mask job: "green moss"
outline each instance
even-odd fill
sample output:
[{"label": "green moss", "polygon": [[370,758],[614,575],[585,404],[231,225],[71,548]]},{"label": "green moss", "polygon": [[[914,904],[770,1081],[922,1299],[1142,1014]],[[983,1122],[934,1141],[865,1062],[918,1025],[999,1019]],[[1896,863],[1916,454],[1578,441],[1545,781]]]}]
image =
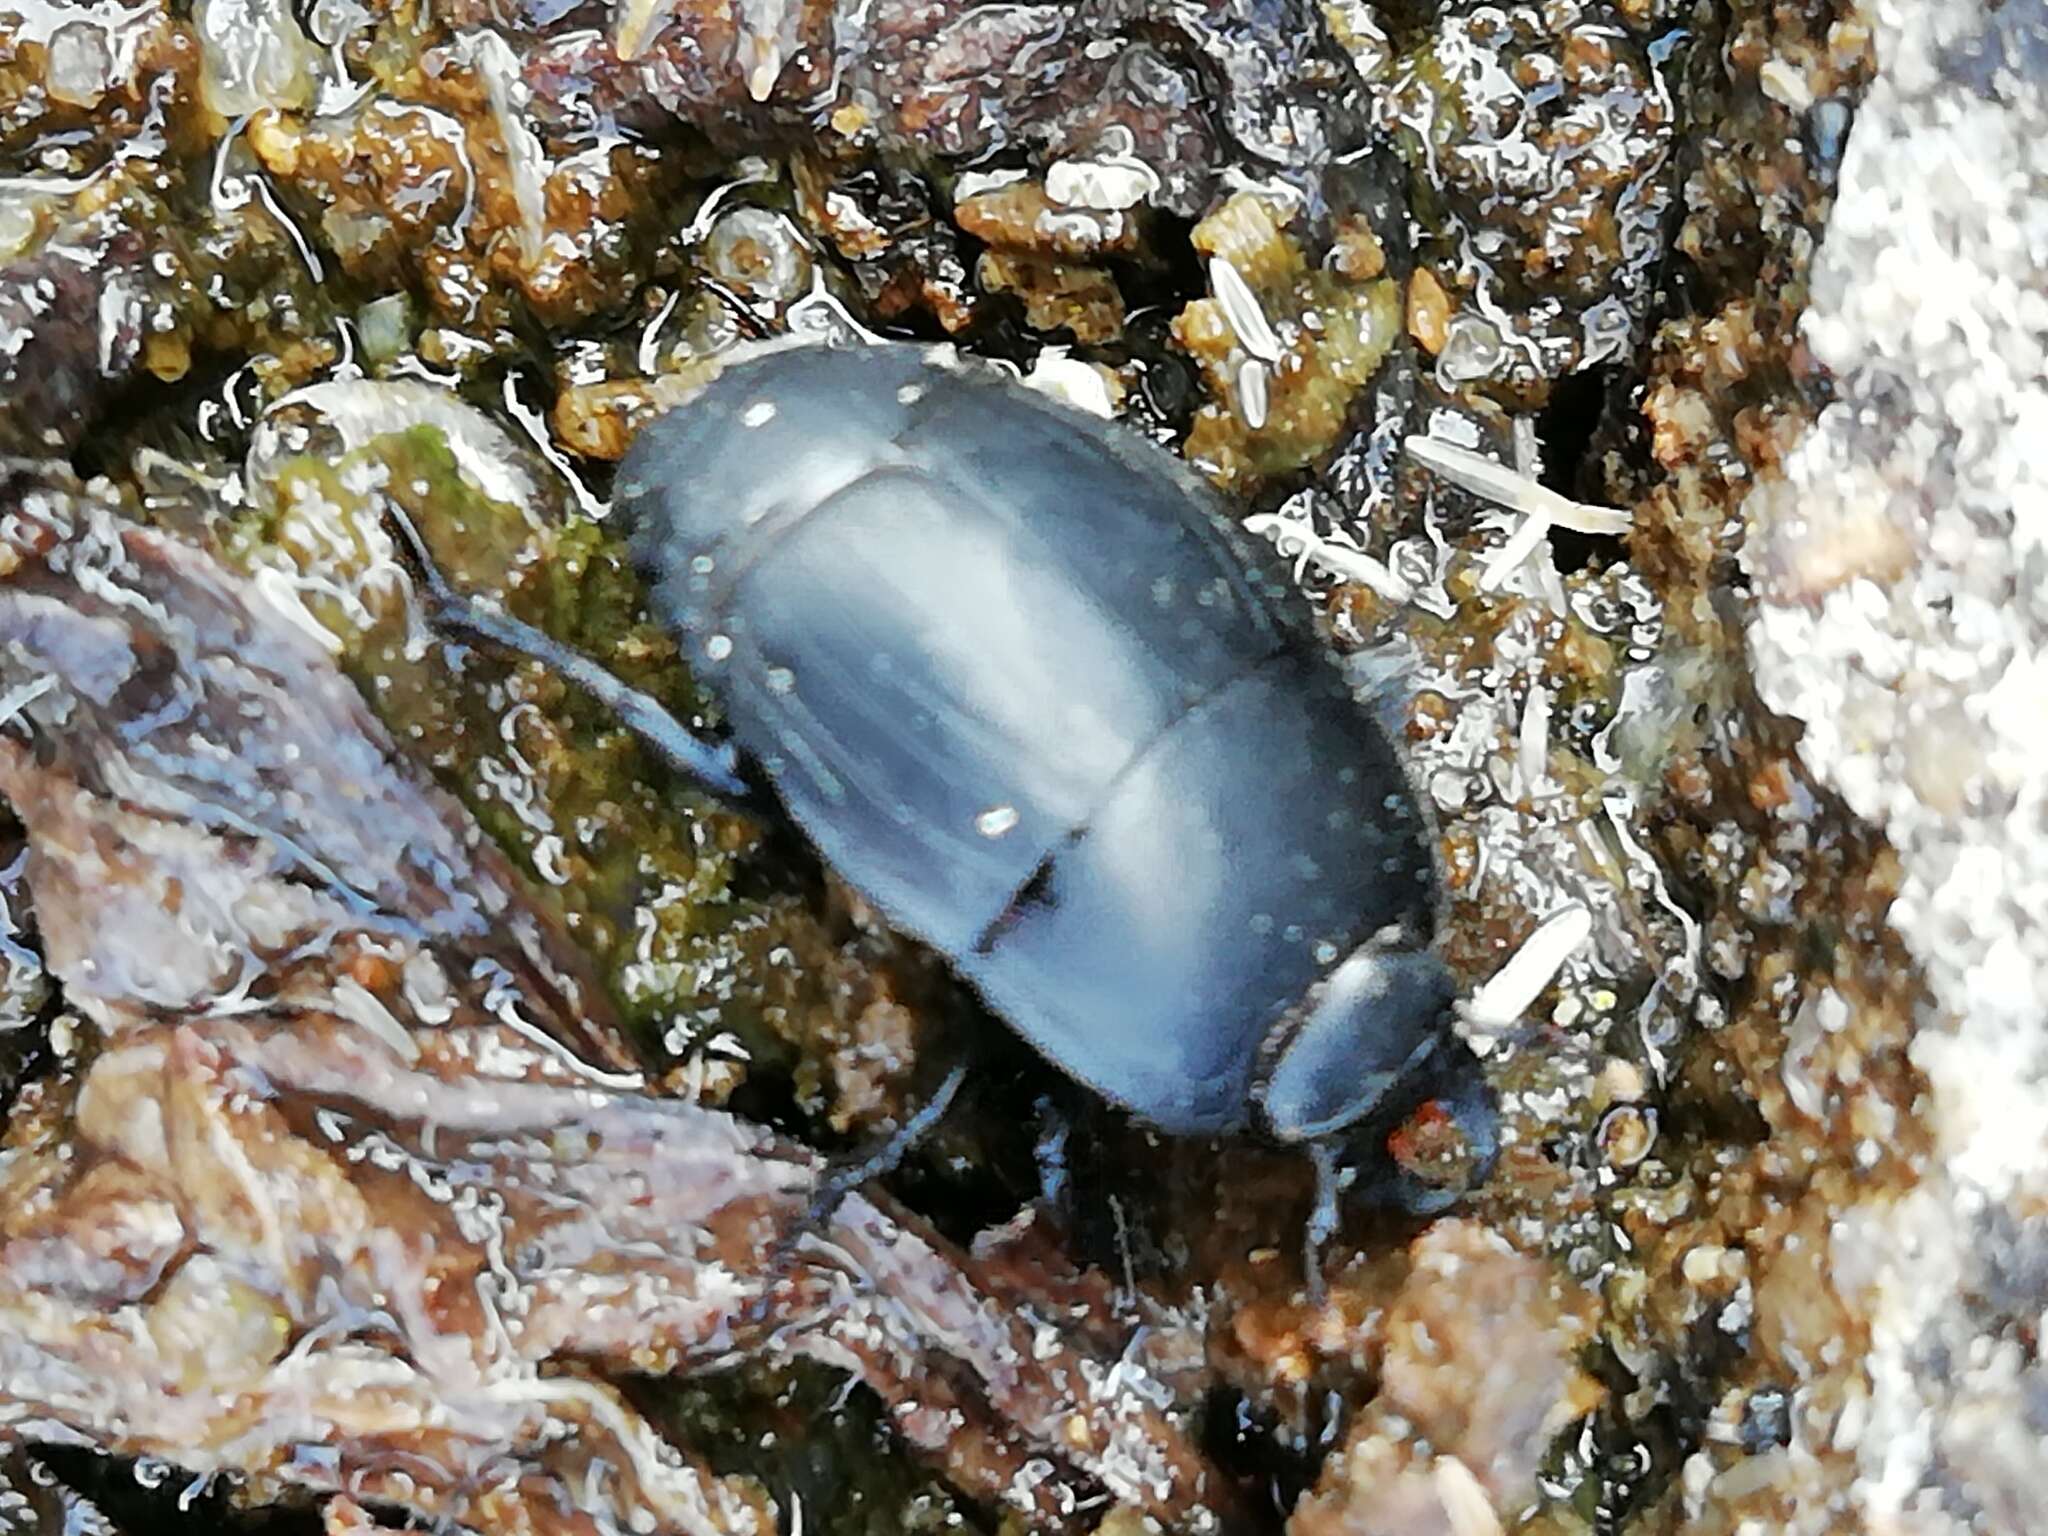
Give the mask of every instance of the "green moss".
[{"label": "green moss", "polygon": [[599,704],[539,664],[458,645],[407,648],[415,633],[388,565],[372,569],[385,503],[409,515],[456,588],[500,599],[509,612],[589,656],[689,721],[711,724],[669,637],[646,613],[644,591],[615,535],[587,518],[540,524],[523,509],[490,499],[467,480],[437,427],[385,435],[341,456],[302,455],[282,463],[266,496],[226,531],[226,553],[244,565],[294,565],[311,587],[306,605],[342,642],[342,663],[399,741],[463,802],[593,959],[627,1027],[646,1050],[680,1025],[679,1040],[732,1034],[754,1059],[789,1064],[787,1016],[805,1000],[788,996],[787,972],[762,961],[777,946],[816,951],[820,941],[794,901],[737,899],[731,886],[737,857],[757,842],[758,830],[681,783]]},{"label": "green moss", "polygon": [[[808,1362],[665,1382],[653,1416],[719,1472],[752,1475],[766,1487],[782,1509],[784,1528],[818,1536],[912,1536],[991,1529],[939,1482],[902,1457],[878,1400],[865,1389],[850,1388],[842,1374]],[[800,1525],[793,1506],[801,1502]]]}]

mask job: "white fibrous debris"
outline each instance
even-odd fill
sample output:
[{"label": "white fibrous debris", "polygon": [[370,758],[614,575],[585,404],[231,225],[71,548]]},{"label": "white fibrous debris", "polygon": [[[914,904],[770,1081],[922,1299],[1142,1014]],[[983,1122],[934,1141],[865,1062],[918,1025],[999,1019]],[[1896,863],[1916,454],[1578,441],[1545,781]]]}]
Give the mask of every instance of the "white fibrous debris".
[{"label": "white fibrous debris", "polygon": [[1474,496],[1483,496],[1517,518],[1503,542],[1478,565],[1480,592],[1515,592],[1541,599],[1555,615],[1566,611],[1565,585],[1550,558],[1550,528],[1568,528],[1613,538],[1627,531],[1631,515],[1620,507],[1596,506],[1561,496],[1537,479],[1435,436],[1412,436],[1401,443],[1409,457]]},{"label": "white fibrous debris", "polygon": [[1488,1494],[1470,1468],[1453,1455],[1437,1457],[1431,1466],[1432,1481],[1452,1536],[1499,1536],[1504,1529]]},{"label": "white fibrous debris", "polygon": [[1518,733],[1517,769],[1524,793],[1533,791],[1544,783],[1547,777],[1551,701],[1548,689],[1541,684],[1531,685]]},{"label": "white fibrous debris", "polygon": [[1592,917],[1587,907],[1572,905],[1548,915],[1500,969],[1476,990],[1461,1011],[1467,1022],[1480,1029],[1497,1030],[1514,1025],[1592,934]]},{"label": "white fibrous debris", "polygon": [[1538,551],[1548,547],[1548,534],[1553,522],[1540,511],[1525,509],[1519,522],[1506,539],[1482,564],[1480,590],[1487,592],[1498,591],[1511,575],[1525,566]]},{"label": "white fibrous debris", "polygon": [[1408,602],[1413,595],[1412,587],[1388,566],[1365,550],[1320,535],[1305,517],[1292,516],[1283,511],[1254,515],[1243,522],[1246,531],[1271,540],[1281,557],[1310,562],[1339,579],[1359,582],[1383,598],[1396,604]]},{"label": "white fibrous debris", "polygon": [[[2039,1319],[2037,1214],[2048,1190],[2048,571],[2048,91],[2038,70],[2048,14],[2037,0],[2001,6],[1905,0],[1869,13],[1879,71],[1849,136],[1837,197],[1813,271],[1803,338],[1836,392],[1812,430],[1746,504],[1751,531],[1743,556],[1758,597],[1748,636],[1763,700],[1805,726],[1798,750],[1810,771],[1889,838],[1904,875],[1888,919],[1922,970],[1929,994],[1910,1051],[1928,1086],[1918,1113],[1934,1145],[1918,1186],[1900,1200],[1856,1206],[1833,1230],[1828,1265],[1854,1282],[1869,1316],[1868,1390],[1848,1439],[1857,1463],[1854,1510],[1820,1513],[1788,1529],[1899,1528],[1932,1535],[2024,1524],[2048,1476],[2048,1445],[2035,1426],[2048,1381],[2037,1354],[2008,1344]],[[1786,1058],[1786,1086],[1802,1110],[1820,1111],[1823,1086],[1804,1075],[1809,1038],[1849,1021],[1839,998],[1800,1015]],[[1782,69],[1763,82],[1775,98],[1797,102],[1805,83]],[[2035,1291],[2017,1310],[1975,1299]]]},{"label": "white fibrous debris", "polygon": [[1210,258],[1208,272],[1212,292],[1241,345],[1253,357],[1267,364],[1277,364],[1284,354],[1284,349],[1248,283],[1227,258],[1219,255]]},{"label": "white fibrous debris", "polygon": [[1528,476],[1466,448],[1433,437],[1410,436],[1403,443],[1408,455],[1453,485],[1498,504],[1522,519],[1504,544],[1486,560],[1481,577],[1482,590],[1497,590],[1507,577],[1546,544],[1550,527],[1557,526],[1593,535],[1616,536],[1626,533],[1632,521],[1629,511],[1573,501]]}]

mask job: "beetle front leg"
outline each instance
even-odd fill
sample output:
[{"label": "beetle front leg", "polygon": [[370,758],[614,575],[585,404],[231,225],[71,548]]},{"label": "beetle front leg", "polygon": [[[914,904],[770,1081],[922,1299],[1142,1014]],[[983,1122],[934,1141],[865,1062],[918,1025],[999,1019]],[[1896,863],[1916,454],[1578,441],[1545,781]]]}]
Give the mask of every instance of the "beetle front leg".
[{"label": "beetle front leg", "polygon": [[429,625],[437,631],[453,630],[479,638],[502,650],[538,660],[596,698],[672,769],[717,795],[742,804],[757,799],[757,790],[740,774],[737,750],[729,743],[716,743],[694,734],[655,698],[620,681],[601,665],[533,627],[452,588],[440,572],[416,527],[402,511],[392,506],[386,512],[421,589],[421,600]]},{"label": "beetle front leg", "polygon": [[[967,1077],[967,1065],[956,1063],[927,1101],[870,1153],[827,1167],[803,1216],[773,1243],[765,1269],[771,1275],[785,1275],[793,1266],[803,1240],[821,1235],[848,1198],[872,1181],[893,1172],[912,1151],[929,1136],[952,1105]],[[750,1320],[761,1321],[769,1315],[776,1295],[772,1289],[763,1291],[748,1312]]]}]

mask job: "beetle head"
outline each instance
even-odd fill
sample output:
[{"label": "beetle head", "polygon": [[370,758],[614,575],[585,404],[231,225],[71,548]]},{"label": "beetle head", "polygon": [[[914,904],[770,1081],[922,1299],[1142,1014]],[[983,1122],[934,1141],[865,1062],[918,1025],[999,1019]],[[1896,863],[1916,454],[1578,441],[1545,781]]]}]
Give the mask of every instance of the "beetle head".
[{"label": "beetle head", "polygon": [[[1370,1198],[1421,1213],[1441,1208],[1490,1167],[1498,1144],[1494,1109],[1477,1060],[1452,1028],[1453,983],[1441,960],[1431,951],[1393,936],[1365,943],[1337,966],[1307,997],[1264,1074],[1262,1101],[1267,1128],[1279,1140],[1299,1142],[1331,1138],[1346,1142],[1359,1189]],[[1461,1161],[1468,1177],[1446,1182],[1440,1174],[1446,1161]],[[1461,1160],[1446,1149],[1463,1148]]]}]

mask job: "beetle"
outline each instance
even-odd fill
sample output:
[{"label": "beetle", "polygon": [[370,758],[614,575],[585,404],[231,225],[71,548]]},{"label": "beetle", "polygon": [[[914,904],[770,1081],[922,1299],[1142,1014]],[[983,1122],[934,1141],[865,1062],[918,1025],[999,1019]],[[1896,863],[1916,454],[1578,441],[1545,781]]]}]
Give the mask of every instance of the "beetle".
[{"label": "beetle", "polygon": [[1331,1147],[1438,1092],[1462,1106],[1461,1127],[1484,1159],[1494,1140],[1475,1063],[1450,1026],[1451,976],[1433,948],[1440,894],[1432,828],[1388,736],[1300,614],[1295,592],[1176,456],[1131,430],[1066,407],[1000,374],[911,344],[779,348],[737,363],[641,432],[618,471],[615,505],[660,617],[729,722],[729,740],[702,739],[589,660],[435,583],[438,618],[554,664],[603,699],[674,765],[718,794],[769,799],[894,926],[941,953],[991,1010],[1070,1076],[1167,1134],[1208,1137],[1249,1133],[1316,1151],[1328,1201]]}]

